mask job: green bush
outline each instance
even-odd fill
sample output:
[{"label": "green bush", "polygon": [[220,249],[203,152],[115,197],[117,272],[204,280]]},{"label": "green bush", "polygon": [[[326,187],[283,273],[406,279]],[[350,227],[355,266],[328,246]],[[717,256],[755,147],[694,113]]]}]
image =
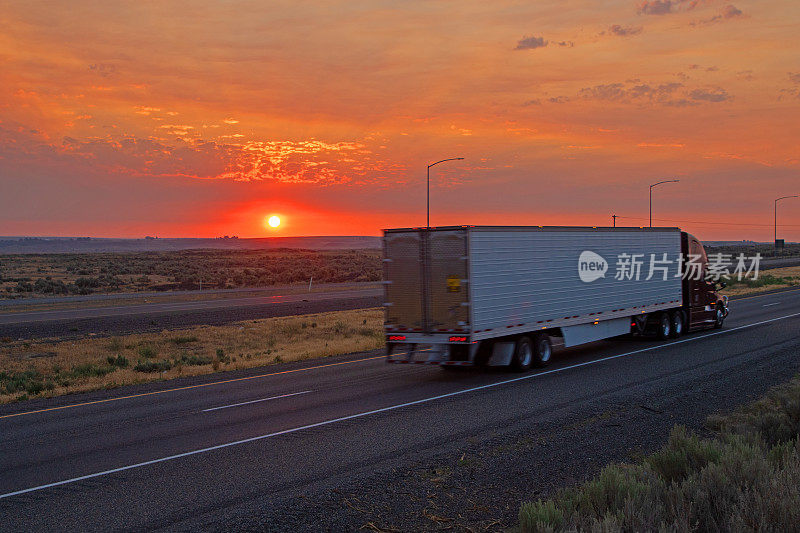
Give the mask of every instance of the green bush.
[{"label": "green bush", "polygon": [[77,378],[100,377],[115,371],[117,367],[108,365],[109,366],[90,363],[86,363],[74,366],[73,366],[70,373],[72,377]]},{"label": "green bush", "polygon": [[172,368],[172,363],[166,360],[158,361],[151,361],[139,360],[133,369],[139,372],[150,373],[167,371]]},{"label": "green bush", "polygon": [[213,358],[209,357],[197,355],[183,355],[179,358],[175,359],[174,365],[183,364],[190,366],[198,366],[210,364],[213,362]]},{"label": "green bush", "polygon": [[231,360],[230,356],[225,355],[224,351],[221,347],[216,350],[216,360],[220,363],[228,364],[232,361]]},{"label": "green bush", "polygon": [[129,360],[125,357],[120,354],[116,357],[112,356],[107,356],[107,362],[111,367],[125,368],[129,366]]},{"label": "green bush", "polygon": [[157,353],[154,347],[147,345],[138,347],[138,354],[142,357],[147,359],[151,359],[157,357]]},{"label": "green bush", "polygon": [[719,432],[715,438],[702,439],[680,426],[674,427],[667,446],[635,465],[609,465],[597,477],[581,486],[560,491],[553,499],[522,504],[519,514],[519,524],[522,531],[743,531],[747,530],[782,531],[796,530],[800,520],[800,445],[798,438],[800,419],[800,378],[796,378],[790,384],[774,388],[764,398],[729,415],[709,418],[709,424]]},{"label": "green bush", "polygon": [[10,372],[0,371],[0,392],[10,394],[23,391],[27,391],[30,388],[34,390],[39,387],[35,383],[43,381],[40,373],[35,370],[27,370],[25,371],[9,373]]},{"label": "green bush", "polygon": [[713,442],[701,440],[697,436],[689,434],[683,426],[676,426],[670,436],[668,446],[646,458],[644,462],[655,472],[667,482],[680,481],[692,473],[703,468],[710,462],[718,461],[721,451]]}]

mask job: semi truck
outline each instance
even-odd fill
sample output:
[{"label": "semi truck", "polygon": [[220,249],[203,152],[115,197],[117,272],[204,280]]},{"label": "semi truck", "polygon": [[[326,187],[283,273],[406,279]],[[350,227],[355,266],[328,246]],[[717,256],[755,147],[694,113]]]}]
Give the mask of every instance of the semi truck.
[{"label": "semi truck", "polygon": [[678,228],[503,226],[449,226],[448,227],[384,229],[383,251],[385,330],[388,363],[440,365],[445,368],[464,366],[506,366],[518,371],[549,364],[554,348],[569,347],[618,336],[631,335],[669,339],[697,329],[721,327],[728,313],[727,297],[717,294],[722,283],[708,279],[708,259],[701,241]]}]

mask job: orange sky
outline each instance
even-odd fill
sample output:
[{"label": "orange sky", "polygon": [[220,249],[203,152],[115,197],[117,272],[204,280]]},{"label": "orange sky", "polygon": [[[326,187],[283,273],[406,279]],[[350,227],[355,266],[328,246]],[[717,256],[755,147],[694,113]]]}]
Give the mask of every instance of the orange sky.
[{"label": "orange sky", "polygon": [[[432,224],[609,224],[613,212],[627,225],[647,224],[649,184],[669,177],[682,180],[657,189],[653,214],[664,225],[678,225],[705,239],[771,239],[773,198],[800,193],[800,44],[796,35],[800,20],[800,4],[793,0],[720,2],[709,0],[478,2],[100,2],[77,0],[58,8],[51,3],[11,1],[0,4],[0,235],[168,236],[378,234],[383,227],[424,225],[426,164],[446,157],[465,157],[433,168]],[[780,203],[780,237],[800,241],[800,198]],[[276,231],[264,228],[264,216],[279,213],[285,223]]]}]

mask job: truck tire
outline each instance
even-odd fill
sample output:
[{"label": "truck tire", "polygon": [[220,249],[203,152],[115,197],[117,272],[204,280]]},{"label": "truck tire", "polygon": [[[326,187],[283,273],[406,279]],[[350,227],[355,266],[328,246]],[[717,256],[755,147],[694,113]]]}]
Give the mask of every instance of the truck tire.
[{"label": "truck tire", "polygon": [[683,334],[684,330],[685,321],[683,312],[679,310],[675,310],[670,314],[671,324],[671,332],[670,336],[673,338],[678,338]]},{"label": "truck tire", "polygon": [[657,324],[656,335],[659,340],[666,340],[670,338],[672,331],[672,325],[669,313],[663,312],[657,315]]},{"label": "truck tire", "polygon": [[548,365],[552,357],[552,344],[548,335],[544,333],[539,333],[534,338],[534,357],[533,364],[537,367],[543,367]]},{"label": "truck tire", "polygon": [[721,306],[716,306],[714,329],[718,329],[722,328],[725,318],[725,314]]},{"label": "truck tire", "polygon": [[511,369],[517,372],[523,372],[529,370],[534,360],[534,347],[530,338],[526,336],[522,336],[517,339],[513,356],[510,365]]}]

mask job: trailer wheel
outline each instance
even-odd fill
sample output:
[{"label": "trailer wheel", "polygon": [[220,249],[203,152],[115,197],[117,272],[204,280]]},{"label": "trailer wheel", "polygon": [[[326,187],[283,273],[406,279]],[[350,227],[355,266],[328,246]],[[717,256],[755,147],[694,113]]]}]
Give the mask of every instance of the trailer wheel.
[{"label": "trailer wheel", "polygon": [[511,365],[512,370],[519,372],[527,371],[532,365],[534,357],[534,348],[530,338],[526,336],[520,336],[516,342],[514,354],[511,361]]},{"label": "trailer wheel", "polygon": [[548,365],[552,356],[552,344],[548,335],[544,333],[539,333],[534,338],[534,365],[538,367],[543,367]]},{"label": "trailer wheel", "polygon": [[669,313],[663,312],[658,315],[657,330],[657,336],[659,340],[666,340],[670,338],[672,331],[672,326],[670,317]]},{"label": "trailer wheel", "polygon": [[722,328],[725,317],[724,311],[723,311],[722,307],[718,305],[716,308],[714,328],[718,329]]},{"label": "trailer wheel", "polygon": [[672,312],[670,316],[671,320],[671,337],[676,338],[680,337],[684,331],[684,316],[682,311],[677,310]]}]

